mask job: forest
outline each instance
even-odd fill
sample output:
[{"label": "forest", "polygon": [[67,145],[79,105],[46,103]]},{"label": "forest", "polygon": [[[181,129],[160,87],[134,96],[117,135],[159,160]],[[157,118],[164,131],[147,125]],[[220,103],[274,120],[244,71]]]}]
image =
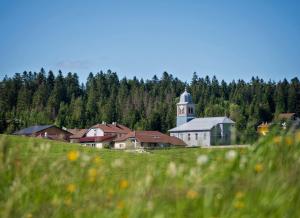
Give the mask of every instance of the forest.
[{"label": "forest", "polygon": [[0,83],[0,133],[11,133],[20,128],[35,124],[55,124],[60,127],[73,128],[87,128],[93,125],[104,121],[108,123],[117,122],[126,125],[132,129],[155,130],[165,132],[176,125],[176,104],[185,87],[191,94],[196,107],[196,117],[211,116],[227,116],[236,122],[237,142],[243,143],[255,140],[257,136],[256,127],[263,122],[271,122],[277,114],[284,112],[294,112],[300,116],[300,83],[297,77],[290,80],[284,79],[278,82],[266,81],[255,76],[248,82],[240,79],[229,82],[220,81],[214,76],[199,76],[196,72],[192,75],[189,83],[180,80],[169,73],[164,72],[160,78],[154,75],[152,79],[146,80],[134,78],[119,78],[116,72],[109,70],[105,72],[89,73],[85,84],[80,84],[78,74],[70,72],[65,75],[60,71],[56,74],[51,71],[47,72],[42,68],[39,72],[29,72],[17,73],[11,77],[5,76]]}]

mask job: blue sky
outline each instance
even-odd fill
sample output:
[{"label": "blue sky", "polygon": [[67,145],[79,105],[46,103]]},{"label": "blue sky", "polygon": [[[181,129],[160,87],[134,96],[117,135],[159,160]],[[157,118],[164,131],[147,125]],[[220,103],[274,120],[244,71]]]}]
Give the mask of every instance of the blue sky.
[{"label": "blue sky", "polygon": [[277,81],[285,77],[289,79],[300,75],[300,1],[254,0],[250,1],[214,0],[189,0],[183,1],[169,0],[134,1],[94,0],[71,1],[57,0],[28,0],[24,1],[0,0],[0,80],[6,74],[10,76],[17,72],[30,71],[38,71],[42,66],[47,71],[60,69],[65,73],[70,72],[77,72],[81,81],[85,81],[89,72],[96,72],[109,69],[116,71],[121,78],[125,76],[129,78],[135,77],[147,79],[156,74],[161,77],[162,72],[166,71],[185,81],[190,81],[194,72],[201,76],[208,75],[229,81],[240,78],[248,81],[253,76],[258,76],[266,80],[271,79]]}]

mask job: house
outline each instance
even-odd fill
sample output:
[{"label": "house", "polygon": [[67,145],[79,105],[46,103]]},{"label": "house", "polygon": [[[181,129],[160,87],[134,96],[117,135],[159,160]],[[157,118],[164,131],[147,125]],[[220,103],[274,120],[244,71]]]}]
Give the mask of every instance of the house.
[{"label": "house", "polygon": [[80,141],[80,137],[81,139],[84,135],[88,130],[89,129],[68,129],[66,130],[72,133],[72,134],[69,138],[71,143],[79,143]]},{"label": "house", "polygon": [[278,120],[283,121],[293,121],[297,120],[297,118],[296,113],[280,113],[277,118]]},{"label": "house", "polygon": [[131,132],[131,129],[123,125],[119,124],[115,122],[111,124],[107,124],[104,122],[101,124],[97,124],[93,126],[87,130],[80,132],[75,136],[71,137],[72,140],[79,140],[80,143],[86,146],[101,148],[108,146],[108,147],[112,146],[113,142],[114,139],[122,137]]},{"label": "house", "polygon": [[132,131],[124,136],[116,139],[114,141],[114,148],[117,149],[128,149],[149,148],[160,148],[174,146],[186,146],[186,144],[181,140],[175,137],[172,137],[168,135],[162,133],[158,131]]},{"label": "house", "polygon": [[13,133],[15,135],[21,135],[35,137],[39,137],[56,140],[61,140],[68,141],[70,136],[73,134],[69,132],[58,127],[54,125],[34,125],[36,126],[31,126],[20,130]]},{"label": "house", "polygon": [[181,94],[179,103],[177,103],[177,115],[176,122],[177,126],[174,128],[169,130],[171,136],[177,137],[185,142],[189,146],[199,146],[222,145],[227,145],[231,144],[231,139],[233,136],[234,126],[235,122],[225,116],[223,117],[213,117],[195,118],[195,105],[193,104],[191,95],[186,90]]}]

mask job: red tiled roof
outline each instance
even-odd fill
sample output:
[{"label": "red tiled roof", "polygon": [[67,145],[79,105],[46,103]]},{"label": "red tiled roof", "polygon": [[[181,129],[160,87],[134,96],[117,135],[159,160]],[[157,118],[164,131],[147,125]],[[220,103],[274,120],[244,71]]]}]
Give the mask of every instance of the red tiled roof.
[{"label": "red tiled roof", "polygon": [[115,137],[116,136],[112,136],[108,135],[110,136],[104,136],[88,137],[84,137],[79,139],[81,143],[82,142],[99,142],[108,141],[112,141]]},{"label": "red tiled roof", "polygon": [[128,128],[122,125],[118,124],[97,124],[91,127],[92,128],[99,128],[103,130],[105,134],[106,133],[129,133],[131,130]]},{"label": "red tiled roof", "polygon": [[281,119],[290,119],[296,114],[294,113],[282,113],[278,115],[278,118]]},{"label": "red tiled roof", "polygon": [[78,131],[74,134],[69,137],[71,139],[78,139],[83,137],[88,130],[89,129],[77,129],[80,131]]},{"label": "red tiled roof", "polygon": [[133,131],[124,136],[117,139],[114,141],[124,141],[128,139],[129,138],[135,138],[138,142],[155,143],[166,143],[174,145],[186,145],[183,141],[177,138],[169,136],[158,131]]}]

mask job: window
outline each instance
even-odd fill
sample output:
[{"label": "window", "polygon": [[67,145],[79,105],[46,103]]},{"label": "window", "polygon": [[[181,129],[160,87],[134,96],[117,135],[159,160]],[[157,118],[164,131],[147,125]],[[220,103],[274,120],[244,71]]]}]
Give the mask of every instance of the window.
[{"label": "window", "polygon": [[203,139],[206,140],[206,132],[204,132]]},{"label": "window", "polygon": [[198,140],[198,133],[195,133],[195,140]]},{"label": "window", "polygon": [[190,134],[188,134],[188,141],[190,141]]}]

